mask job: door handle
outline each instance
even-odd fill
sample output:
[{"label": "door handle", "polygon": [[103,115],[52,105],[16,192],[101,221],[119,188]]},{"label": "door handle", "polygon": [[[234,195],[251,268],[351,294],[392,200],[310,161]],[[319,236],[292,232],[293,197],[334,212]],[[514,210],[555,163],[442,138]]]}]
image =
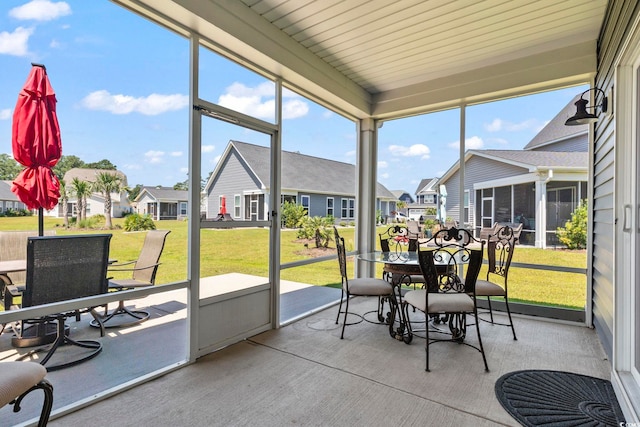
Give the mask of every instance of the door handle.
[{"label": "door handle", "polygon": [[623,210],[623,226],[622,231],[625,232],[631,232],[631,228],[632,210],[631,205],[626,204],[628,205],[624,205]]}]

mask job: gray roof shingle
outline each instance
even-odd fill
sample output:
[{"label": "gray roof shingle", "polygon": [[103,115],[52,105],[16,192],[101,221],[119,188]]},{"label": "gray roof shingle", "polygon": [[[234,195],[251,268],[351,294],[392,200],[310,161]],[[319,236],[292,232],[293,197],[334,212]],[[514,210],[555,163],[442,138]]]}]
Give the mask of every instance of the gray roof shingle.
[{"label": "gray roof shingle", "polygon": [[469,150],[469,153],[485,157],[491,157],[505,160],[514,163],[519,163],[526,166],[542,168],[546,167],[571,168],[584,168],[586,171],[588,164],[588,152],[561,152],[541,151],[519,150]]},{"label": "gray roof shingle", "polygon": [[[282,188],[291,190],[306,191],[318,193],[355,195],[356,170],[355,165],[317,157],[301,154],[297,152],[282,151],[282,169],[281,174]],[[269,148],[238,141],[229,141],[247,162],[251,169],[266,187],[270,187],[270,159]],[[377,197],[396,200],[395,196],[385,187],[378,182],[376,193]]]},{"label": "gray roof shingle", "polygon": [[565,125],[566,120],[576,113],[575,102],[581,97],[578,95],[570,102],[522,149],[527,150],[531,150],[537,147],[546,145],[550,143],[559,141],[580,135],[588,133],[588,125],[568,126]]}]

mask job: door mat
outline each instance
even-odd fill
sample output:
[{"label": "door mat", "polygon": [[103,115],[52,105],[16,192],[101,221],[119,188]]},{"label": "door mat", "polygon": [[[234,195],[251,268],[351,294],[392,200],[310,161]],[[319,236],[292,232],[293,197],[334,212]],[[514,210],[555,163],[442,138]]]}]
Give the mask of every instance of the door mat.
[{"label": "door mat", "polygon": [[523,370],[505,374],[496,381],[495,392],[498,399],[506,411],[524,426],[576,426],[580,425],[597,426],[618,426],[624,424],[624,418],[610,381],[588,376],[566,372],[543,370]]}]

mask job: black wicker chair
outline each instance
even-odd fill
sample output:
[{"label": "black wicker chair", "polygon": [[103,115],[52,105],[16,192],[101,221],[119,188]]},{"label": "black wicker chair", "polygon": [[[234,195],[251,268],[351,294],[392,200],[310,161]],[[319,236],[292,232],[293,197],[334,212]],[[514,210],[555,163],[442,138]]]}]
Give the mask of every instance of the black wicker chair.
[{"label": "black wicker chair", "polygon": [[[22,297],[22,307],[30,307],[107,293],[107,271],[111,234],[94,234],[89,235],[29,237],[27,244],[27,271],[25,287]],[[24,320],[25,324],[47,323],[53,321],[57,322],[57,332],[55,341],[49,346],[45,347],[46,355],[39,361],[41,365],[46,365],[58,348],[63,345],[71,345],[89,349],[89,353],[83,352],[80,357],[64,361],[52,366],[46,366],[48,371],[52,371],[72,366],[95,357],[102,349],[102,345],[99,341],[89,340],[74,340],[69,337],[65,323],[66,317],[77,317],[78,309],[69,312],[50,315],[35,319]],[[100,318],[91,307],[81,311],[91,312],[94,318]],[[29,357],[40,350],[36,350],[23,356],[23,358]],[[11,340],[19,340],[21,337],[15,337]]]}]

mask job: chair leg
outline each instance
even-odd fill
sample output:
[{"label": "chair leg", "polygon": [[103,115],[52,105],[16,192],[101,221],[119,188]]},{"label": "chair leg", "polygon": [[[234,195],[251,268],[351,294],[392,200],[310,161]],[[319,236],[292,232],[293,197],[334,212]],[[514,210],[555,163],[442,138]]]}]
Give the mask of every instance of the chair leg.
[{"label": "chair leg", "polygon": [[344,297],[345,291],[344,293],[344,288],[341,292],[341,296],[338,313],[337,312],[336,322],[334,323],[338,324],[339,322],[340,313],[342,312],[342,305]]},{"label": "chair leg", "polygon": [[514,340],[518,340],[517,339],[514,326],[513,323],[511,314],[508,302],[508,299],[505,295],[505,304],[508,315],[509,321],[512,331]]},{"label": "chair leg", "polygon": [[343,328],[342,326],[341,339],[345,338],[344,337],[344,333],[346,325],[348,312],[349,304],[349,294],[347,291],[346,296],[346,298],[344,315]]},{"label": "chair leg", "polygon": [[40,417],[38,423],[38,427],[45,427],[48,422],[52,408],[53,402],[53,387],[50,382],[44,379],[30,389],[19,396],[14,402],[13,411],[18,413],[21,409],[21,403],[24,397],[32,391],[38,389],[42,389],[44,393],[44,401]]},{"label": "chair leg", "polygon": [[493,314],[492,312],[491,299],[488,295],[487,297],[488,307],[489,307],[490,319],[491,323],[494,324]]},{"label": "chair leg", "polygon": [[489,372],[486,356],[484,351],[480,333],[479,320],[477,310],[477,306],[476,308],[475,306],[473,316],[474,314],[476,328],[478,339],[480,351],[481,352],[486,372]]},{"label": "chair leg", "polygon": [[[124,327],[131,326],[147,320],[150,316],[149,312],[141,310],[130,310],[125,307],[125,303],[122,299],[118,304],[118,307],[108,315],[102,316],[100,320],[94,316],[94,320],[90,322],[91,327],[109,328]],[[107,324],[107,322],[116,316],[126,314],[134,318],[132,321],[123,323],[111,324]]]}]

